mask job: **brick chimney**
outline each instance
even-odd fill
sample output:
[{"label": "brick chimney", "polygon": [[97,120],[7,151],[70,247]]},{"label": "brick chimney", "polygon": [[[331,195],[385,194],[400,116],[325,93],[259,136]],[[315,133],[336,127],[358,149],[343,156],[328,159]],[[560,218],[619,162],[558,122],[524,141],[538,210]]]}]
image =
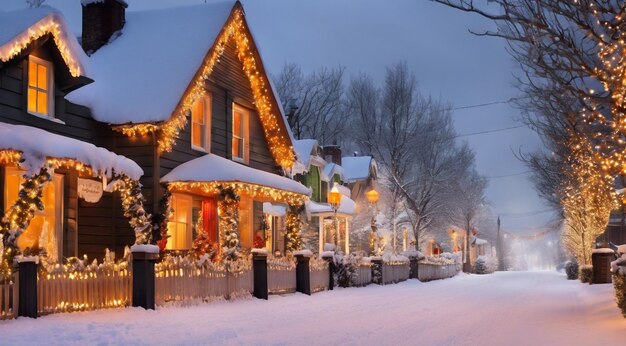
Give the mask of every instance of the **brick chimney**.
[{"label": "brick chimney", "polygon": [[112,35],[116,32],[122,29],[125,23],[125,10],[128,5],[124,0],[82,0],[82,45],[85,52],[90,55],[109,42]]},{"label": "brick chimney", "polygon": [[332,162],[338,165],[341,165],[342,153],[341,149],[339,145],[328,145],[323,147],[323,151],[322,151],[324,159],[328,162]]}]

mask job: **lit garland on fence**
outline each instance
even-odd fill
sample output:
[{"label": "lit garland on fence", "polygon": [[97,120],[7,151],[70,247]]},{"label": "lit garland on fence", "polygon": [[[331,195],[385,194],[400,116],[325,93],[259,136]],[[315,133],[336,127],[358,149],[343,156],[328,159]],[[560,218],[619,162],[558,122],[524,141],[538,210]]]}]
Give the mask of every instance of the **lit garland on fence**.
[{"label": "lit garland on fence", "polygon": [[302,246],[301,236],[302,226],[302,219],[300,216],[303,210],[303,206],[289,206],[286,217],[285,234],[286,240],[285,249],[285,253],[289,255],[293,254],[296,251],[301,250]]},{"label": "lit garland on fence", "polygon": [[243,65],[243,69],[250,83],[255,103],[270,150],[278,164],[285,169],[291,168],[294,162],[294,153],[287,135],[282,133],[279,119],[280,113],[273,104],[274,97],[270,89],[269,82],[261,71],[260,63],[256,58],[249,39],[249,32],[246,26],[244,15],[241,9],[237,7],[207,56],[202,67],[184,96],[181,102],[169,120],[160,125],[150,124],[140,124],[116,127],[116,129],[129,136],[146,134],[159,131],[158,147],[160,152],[170,152],[180,131],[186,126],[188,115],[194,103],[206,94],[205,85],[221,55],[224,53],[226,45],[232,37],[235,41],[238,56]]},{"label": "lit garland on fence", "polygon": [[294,205],[298,206],[304,204],[308,196],[292,192],[255,184],[238,182],[173,182],[168,185],[169,191],[186,191],[191,192],[194,190],[199,190],[206,194],[219,194],[222,189],[232,189],[238,195],[247,195],[251,197],[267,198],[273,201],[279,201],[286,202],[290,205]]},{"label": "lit garland on fence", "polygon": [[25,31],[17,36],[11,41],[0,47],[0,60],[6,62],[19,54],[25,49],[34,41],[48,34],[52,35],[56,45],[64,61],[68,67],[71,75],[77,77],[84,73],[82,66],[75,57],[70,47],[71,45],[67,40],[62,19],[55,13],[51,13],[30,27]]}]

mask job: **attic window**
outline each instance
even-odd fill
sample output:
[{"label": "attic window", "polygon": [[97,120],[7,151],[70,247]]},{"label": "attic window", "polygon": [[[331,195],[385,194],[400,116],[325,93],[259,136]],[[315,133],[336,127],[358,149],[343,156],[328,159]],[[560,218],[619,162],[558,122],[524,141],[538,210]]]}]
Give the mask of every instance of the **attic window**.
[{"label": "attic window", "polygon": [[234,103],[233,107],[232,120],[232,159],[247,164],[248,162],[249,141],[248,134],[249,111]]},{"label": "attic window", "polygon": [[211,137],[210,139],[211,127],[211,99],[209,95],[201,98],[193,105],[191,113],[192,123],[191,133],[192,141],[192,148],[195,150],[210,152],[210,145]]},{"label": "attic window", "polygon": [[53,118],[54,116],[53,69],[52,63],[48,61],[32,56],[29,56],[28,69],[28,92],[27,96],[28,112],[35,115]]}]

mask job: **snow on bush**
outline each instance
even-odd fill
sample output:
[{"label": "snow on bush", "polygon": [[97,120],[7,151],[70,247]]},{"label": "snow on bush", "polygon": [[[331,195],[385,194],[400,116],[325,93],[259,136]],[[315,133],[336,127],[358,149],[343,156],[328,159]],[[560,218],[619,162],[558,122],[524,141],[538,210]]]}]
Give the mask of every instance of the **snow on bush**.
[{"label": "snow on bush", "polygon": [[582,283],[587,283],[591,284],[592,282],[593,270],[593,266],[591,265],[582,265],[584,266],[580,266],[579,273],[579,278]]},{"label": "snow on bush", "polygon": [[568,280],[574,280],[578,279],[578,271],[579,273],[578,263],[575,261],[567,261],[565,264],[565,271]]},{"label": "snow on bush", "polygon": [[474,272],[477,274],[489,274],[494,272],[497,270],[498,264],[497,258],[493,256],[479,256],[476,260],[474,264]]},{"label": "snow on bush", "polygon": [[[626,318],[626,277],[624,274],[620,274],[614,273],[612,280],[614,285],[615,295],[615,299],[617,304],[621,311],[623,316]],[[625,269],[625,267],[621,267]]]},{"label": "snow on bush", "polygon": [[455,264],[455,260],[453,259],[447,258],[440,256],[427,256],[422,260],[419,262],[424,264],[441,265],[451,265]]},{"label": "snow on bush", "polygon": [[414,250],[411,250],[401,253],[405,256],[410,258],[413,257],[417,258],[419,260],[423,259],[425,257],[420,251]]}]

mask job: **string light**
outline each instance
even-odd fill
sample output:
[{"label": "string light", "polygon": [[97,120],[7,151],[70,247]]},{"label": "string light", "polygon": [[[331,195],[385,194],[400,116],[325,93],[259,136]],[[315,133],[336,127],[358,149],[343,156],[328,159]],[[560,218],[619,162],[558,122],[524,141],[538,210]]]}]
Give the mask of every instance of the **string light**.
[{"label": "string light", "polygon": [[51,13],[30,27],[24,32],[17,36],[11,41],[6,43],[0,47],[0,60],[4,62],[8,61],[22,52],[34,41],[48,34],[52,35],[56,45],[64,61],[68,67],[71,75],[76,78],[85,72],[79,61],[70,47],[72,47],[64,29],[66,25],[58,13]]},{"label": "string light", "polygon": [[238,182],[215,182],[173,182],[168,184],[169,191],[176,191],[187,192],[200,191],[205,194],[216,195],[220,193],[221,189],[232,189],[238,195],[246,195],[255,198],[264,198],[280,202],[285,202],[291,205],[300,206],[307,200],[308,196],[292,192],[255,184]]},{"label": "string light", "polygon": [[168,121],[158,125],[152,124],[142,124],[118,126],[114,128],[128,136],[145,135],[151,133],[159,133],[158,148],[160,153],[171,151],[180,132],[186,125],[189,112],[196,101],[205,96],[206,92],[205,87],[207,81],[225,50],[226,45],[233,39],[236,45],[237,54],[243,66],[243,70],[249,80],[254,100],[270,150],[278,164],[286,170],[292,167],[295,159],[293,150],[286,129],[281,128],[280,111],[274,100],[269,81],[263,72],[260,63],[256,57],[249,38],[251,36],[245,22],[244,14],[241,8],[237,7],[205,59],[203,65],[183,97],[181,102]]}]

